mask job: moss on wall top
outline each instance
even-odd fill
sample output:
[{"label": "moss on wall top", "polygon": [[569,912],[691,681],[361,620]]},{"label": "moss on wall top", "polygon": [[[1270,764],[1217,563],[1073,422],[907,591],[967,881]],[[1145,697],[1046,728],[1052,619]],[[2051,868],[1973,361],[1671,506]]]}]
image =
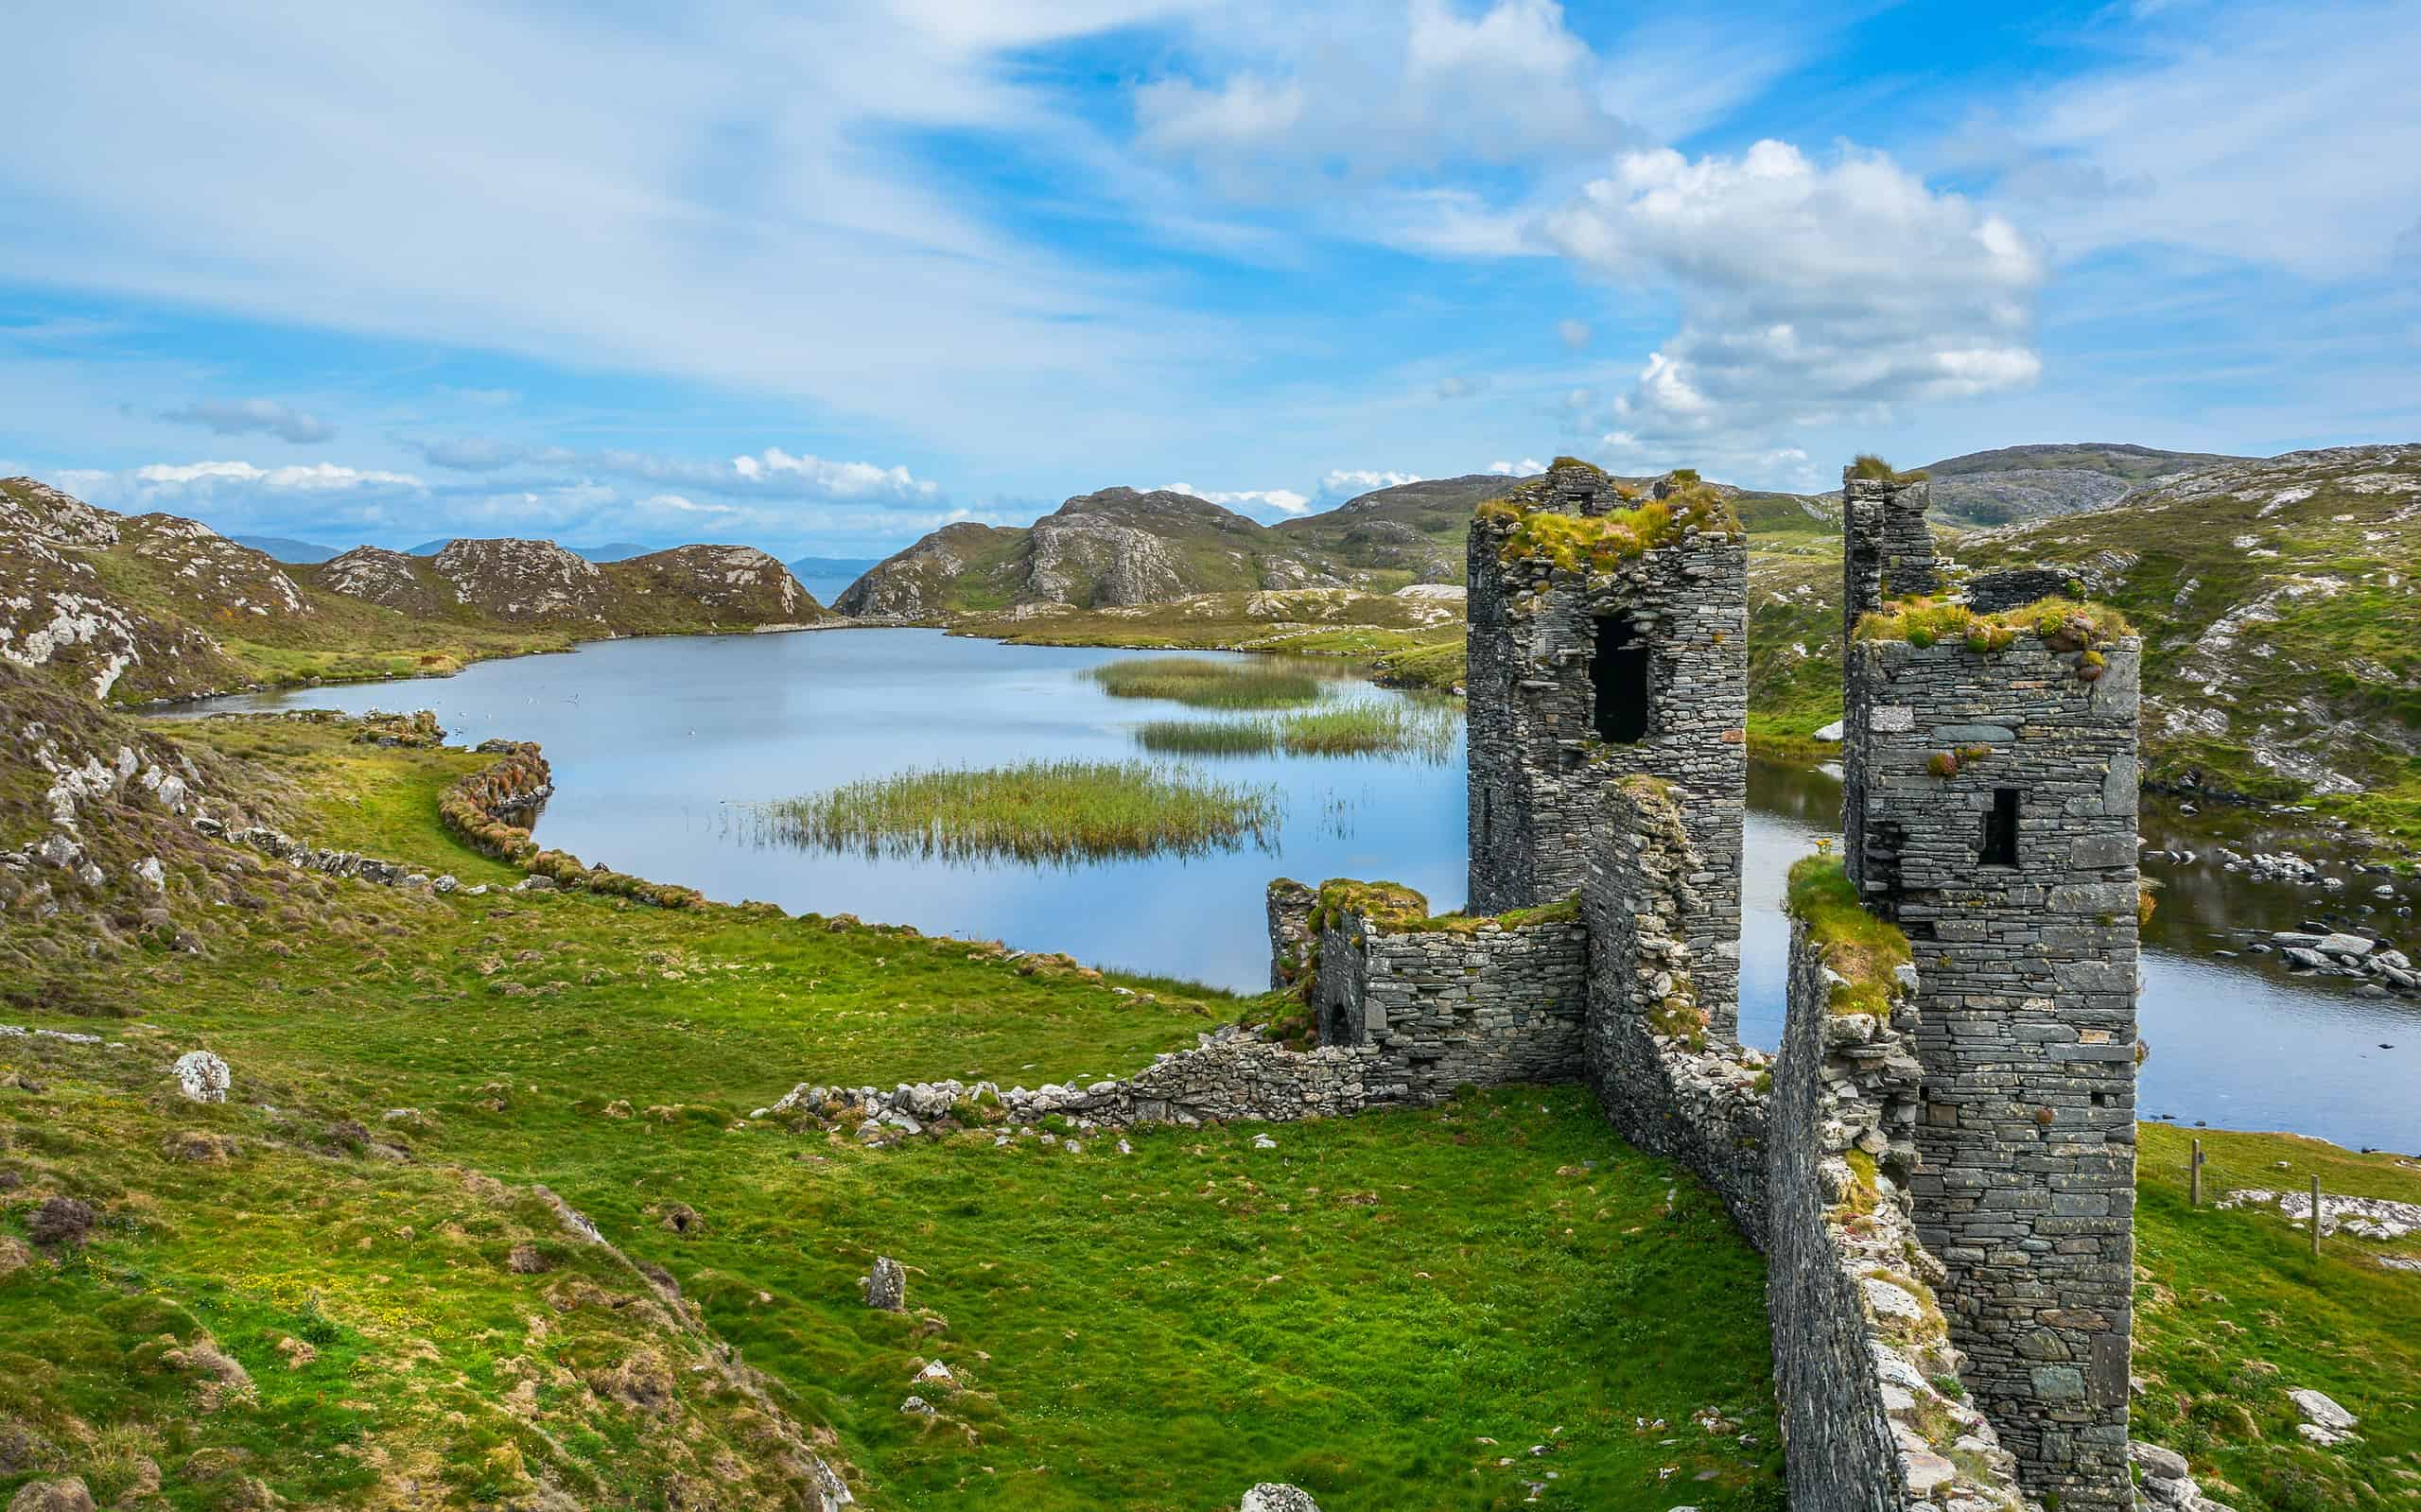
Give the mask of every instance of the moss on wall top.
[{"label": "moss on wall top", "polygon": [[1839,857],[1820,854],[1802,859],[1789,870],[1786,909],[1804,930],[1825,965],[1843,980],[1833,986],[1830,1002],[1833,1013],[1888,1016],[1894,992],[1896,968],[1914,962],[1909,941],[1898,927],[1868,911],[1861,903]]}]

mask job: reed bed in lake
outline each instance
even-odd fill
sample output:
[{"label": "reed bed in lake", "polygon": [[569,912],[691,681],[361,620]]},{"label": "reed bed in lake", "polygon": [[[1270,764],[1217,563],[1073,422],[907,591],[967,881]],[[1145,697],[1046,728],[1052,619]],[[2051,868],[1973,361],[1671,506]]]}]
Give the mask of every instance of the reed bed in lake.
[{"label": "reed bed in lake", "polygon": [[1460,721],[1454,708],[1442,703],[1350,702],[1246,721],[1175,720],[1148,721],[1134,728],[1137,746],[1159,756],[1254,756],[1280,752],[1294,756],[1389,756],[1438,763],[1451,757]]},{"label": "reed bed in lake", "polygon": [[757,812],[768,838],[804,846],[886,858],[935,859],[967,862],[1012,860],[1037,864],[1073,865],[1091,860],[1161,855],[1193,855],[1274,844],[1284,814],[1277,788],[1223,782],[1177,768],[1138,761],[1106,762],[1062,759],[1027,761],[999,768],[913,769],[763,806]]},{"label": "reed bed in lake", "polygon": [[1144,657],[1121,660],[1091,669],[1086,674],[1112,697],[1170,700],[1192,707],[1245,710],[1284,708],[1314,703],[1320,697],[1320,679],[1308,670],[1280,664],[1219,660],[1200,657]]}]

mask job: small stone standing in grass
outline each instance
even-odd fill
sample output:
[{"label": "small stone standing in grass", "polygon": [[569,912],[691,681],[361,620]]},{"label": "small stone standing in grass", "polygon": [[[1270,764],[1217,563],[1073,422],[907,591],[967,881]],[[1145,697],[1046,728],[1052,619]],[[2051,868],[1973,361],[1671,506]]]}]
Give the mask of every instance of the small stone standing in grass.
[{"label": "small stone standing in grass", "polygon": [[199,1103],[217,1104],[225,1102],[232,1084],[232,1072],[226,1062],[208,1051],[193,1051],[181,1055],[172,1066],[172,1072],[184,1098]]},{"label": "small stone standing in grass", "polygon": [[1245,1492],[1237,1512],[1318,1512],[1317,1504],[1308,1492],[1290,1485],[1276,1483],[1261,1483]]},{"label": "small stone standing in grass", "polygon": [[888,1257],[877,1257],[869,1275],[861,1281],[864,1304],[871,1309],[897,1312],[905,1311],[906,1274],[899,1262]]}]

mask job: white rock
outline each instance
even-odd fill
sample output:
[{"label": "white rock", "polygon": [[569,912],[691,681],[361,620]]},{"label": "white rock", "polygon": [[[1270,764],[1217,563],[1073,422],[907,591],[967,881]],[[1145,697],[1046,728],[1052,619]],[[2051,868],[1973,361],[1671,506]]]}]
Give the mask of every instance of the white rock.
[{"label": "white rock", "polygon": [[1239,1504],[1238,1512],[1318,1512],[1317,1504],[1308,1492],[1290,1485],[1276,1483],[1261,1483],[1246,1490]]},{"label": "white rock", "polygon": [[931,1362],[919,1370],[914,1379],[920,1382],[947,1384],[954,1384],[954,1377],[945,1363],[937,1359]]},{"label": "white rock", "polygon": [[2287,1393],[2306,1421],[2327,1429],[2346,1430],[2357,1426],[2359,1418],[2323,1393],[2310,1388],[2293,1388]]},{"label": "white rock", "polygon": [[217,1104],[225,1102],[232,1084],[232,1072],[227,1063],[214,1053],[204,1051],[193,1051],[180,1056],[173,1065],[172,1071],[184,1097],[197,1103]]}]

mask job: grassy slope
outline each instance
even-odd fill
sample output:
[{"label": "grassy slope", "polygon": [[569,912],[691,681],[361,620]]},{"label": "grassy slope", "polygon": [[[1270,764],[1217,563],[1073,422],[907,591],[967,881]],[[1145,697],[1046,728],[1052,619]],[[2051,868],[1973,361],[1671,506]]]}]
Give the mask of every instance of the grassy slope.
[{"label": "grassy slope", "polygon": [[[2421,1202],[2421,1163],[2351,1154],[2332,1145],[2287,1136],[2238,1134],[2144,1125],[2139,1152],[2138,1256],[2135,1432],[2188,1455],[2206,1492],[2244,1512],[2404,1506],[2421,1500],[2421,1414],[2413,1391],[2421,1367],[2421,1274],[2383,1271],[2369,1259],[2389,1247],[2330,1235],[2321,1260],[2309,1258],[2308,1232],[2272,1211],[2187,1207],[2188,1138],[2204,1140],[2206,1197],[2239,1188],[2303,1190],[2316,1172],[2329,1192]],[[2360,1442],[2325,1451],[2301,1442],[2286,1391],[2301,1386],[2321,1390],[2360,1416]],[[2406,1256],[2421,1256],[2421,1241],[2392,1246]]]},{"label": "grassy slope", "polygon": [[[105,1026],[131,1046],[115,1052],[0,1040],[0,1069],[29,1071],[43,1091],[0,1091],[1,1160],[25,1185],[0,1195],[0,1234],[19,1233],[34,1198],[72,1190],[105,1208],[103,1234],[78,1263],[0,1278],[0,1416],[49,1440],[57,1465],[126,1485],[138,1451],[164,1467],[172,1505],[212,1504],[196,1450],[242,1449],[246,1472],[300,1503],[363,1503],[416,1466],[457,1505],[547,1476],[598,1503],[660,1505],[669,1475],[710,1476],[719,1449],[762,1480],[745,1403],[674,1370],[672,1408],[621,1406],[582,1383],[623,1367],[651,1335],[624,1307],[554,1307],[547,1294],[568,1276],[622,1297],[644,1290],[596,1254],[566,1247],[520,1188],[545,1181],[642,1262],[662,1264],[802,1422],[831,1427],[871,1505],[1216,1508],[1258,1478],[1295,1478],[1332,1507],[1513,1506],[1552,1469],[1558,1500],[1663,1512],[1668,1466],[1707,1508],[1780,1505],[1757,1264],[1698,1188],[1618,1143],[1576,1089],[1500,1092],[1455,1107],[1277,1130],[1278,1151],[1254,1151],[1249,1129],[1150,1131],[1070,1151],[980,1130],[889,1152],[743,1118],[802,1078],[877,1082],[949,1073],[1026,1082],[1123,1071],[1238,1009],[1227,999],[1139,993],[963,943],[729,909],[657,912],[579,895],[419,900],[344,883],[308,910],[349,928],[231,927],[200,960],[136,953],[89,973],[110,999],[144,1017]],[[226,720],[186,733],[283,774],[300,831],[482,878],[497,873],[433,831],[420,804],[471,757],[350,746],[327,727]],[[259,1404],[200,1412],[191,1374],[158,1368],[146,1340],[207,1328],[256,1381]],[[161,1094],[165,1061],[197,1043],[228,1056],[239,1084],[228,1107],[198,1110]],[[873,1252],[908,1262],[917,1317],[867,1312],[854,1290]],[[411,1164],[307,1153],[341,1119],[410,1144]],[[171,1134],[196,1128],[241,1141],[233,1164],[190,1165],[158,1153]],[[516,1276],[505,1263],[515,1241],[544,1245],[565,1270]],[[289,1373],[276,1346],[306,1330],[326,1340],[318,1363]],[[1750,1447],[1687,1425],[1706,1406],[1743,1420]],[[910,1386],[925,1357],[949,1360],[962,1392]],[[897,1408],[912,1388],[943,1407],[931,1428]],[[523,1376],[536,1378],[534,1422],[508,1405]],[[662,1224],[675,1201],[702,1217],[685,1235]]]}]

